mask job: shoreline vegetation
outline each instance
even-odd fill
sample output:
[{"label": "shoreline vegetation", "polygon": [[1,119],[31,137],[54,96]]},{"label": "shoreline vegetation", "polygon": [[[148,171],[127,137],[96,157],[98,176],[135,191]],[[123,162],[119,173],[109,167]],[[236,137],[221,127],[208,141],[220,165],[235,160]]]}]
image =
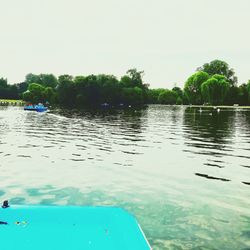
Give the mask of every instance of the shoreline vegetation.
[{"label": "shoreline vegetation", "polygon": [[[165,106],[178,107],[183,106],[181,107],[192,108],[196,108],[213,109],[217,109],[215,108],[224,109],[250,109],[250,106],[246,106],[230,105],[216,105],[218,106],[210,105],[199,105],[181,104],[180,105],[174,104],[165,104]],[[0,99],[0,106],[23,106],[27,103],[25,101],[21,100],[14,100]],[[150,105],[164,105],[162,104],[147,104]],[[131,108],[131,107],[132,106],[128,107]]]},{"label": "shoreline vegetation", "polygon": [[215,108],[228,109],[226,108],[230,109],[228,108],[233,109],[250,109],[250,106],[245,106],[229,105],[219,105],[215,106],[211,105],[186,105],[184,106],[195,108]]},{"label": "shoreline vegetation", "polygon": [[25,103],[23,100],[19,99],[0,99],[0,105],[4,106],[5,105],[10,105],[17,106],[24,105]]},{"label": "shoreline vegetation", "polygon": [[[250,109],[250,106],[231,105],[201,105],[183,104],[179,105],[175,104],[169,104],[171,105],[165,104],[166,106],[170,106],[177,107],[182,106],[188,108],[202,108],[207,109],[205,108],[212,109],[210,108],[231,109]],[[10,105],[11,106],[22,106],[26,104],[26,102],[20,99],[0,99],[0,106],[6,106]],[[161,104],[150,104],[153,105],[163,105]]]},{"label": "shoreline vegetation", "polygon": [[184,105],[192,105],[192,107],[210,107],[217,106],[222,108],[226,107],[237,108],[241,107],[250,108],[250,80],[246,83],[239,84],[233,69],[225,62],[220,60],[214,60],[196,69],[195,73],[186,80],[182,89],[176,86],[171,89],[158,88],[154,89],[150,88],[149,84],[143,82],[144,72],[133,69],[128,70],[125,75],[119,79],[115,76],[102,74],[96,75],[81,76],[61,75],[57,78],[52,74],[41,74],[37,75],[31,73],[27,75],[24,82],[9,85],[6,78],[0,78],[0,104],[5,105],[9,104],[18,105],[28,102],[35,104],[40,102],[49,105],[54,106],[74,108],[97,107],[113,108],[134,107],[143,106],[149,104]]}]

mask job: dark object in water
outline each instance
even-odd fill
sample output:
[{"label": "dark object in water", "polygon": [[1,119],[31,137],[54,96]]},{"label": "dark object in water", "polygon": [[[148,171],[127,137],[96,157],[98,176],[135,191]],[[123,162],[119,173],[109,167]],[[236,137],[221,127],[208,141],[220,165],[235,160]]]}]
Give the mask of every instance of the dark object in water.
[{"label": "dark object in water", "polygon": [[0,220],[0,225],[7,225],[9,223],[1,221]]},{"label": "dark object in water", "polygon": [[195,175],[202,177],[204,177],[208,179],[211,179],[225,181],[231,181],[229,179],[221,178],[210,176],[206,174],[195,173]]},{"label": "dark object in water", "polygon": [[250,185],[250,182],[242,182],[243,184]]},{"label": "dark object in water", "polygon": [[3,203],[2,208],[4,208],[4,209],[9,207],[8,199],[7,201],[6,199]]}]

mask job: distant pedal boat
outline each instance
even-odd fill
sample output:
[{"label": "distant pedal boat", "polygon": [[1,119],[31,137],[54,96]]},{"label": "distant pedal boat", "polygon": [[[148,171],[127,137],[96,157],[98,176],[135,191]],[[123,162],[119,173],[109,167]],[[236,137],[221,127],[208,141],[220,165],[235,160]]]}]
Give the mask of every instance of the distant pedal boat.
[{"label": "distant pedal boat", "polygon": [[30,104],[24,106],[24,110],[28,111],[32,111],[43,112],[48,110],[49,109],[42,104],[40,102],[38,105],[34,105]]}]

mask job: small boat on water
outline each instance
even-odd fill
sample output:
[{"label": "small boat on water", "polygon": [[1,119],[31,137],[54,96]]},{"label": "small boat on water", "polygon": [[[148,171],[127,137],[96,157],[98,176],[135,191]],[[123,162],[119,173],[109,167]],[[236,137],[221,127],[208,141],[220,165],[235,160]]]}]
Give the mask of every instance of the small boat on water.
[{"label": "small boat on water", "polygon": [[61,250],[80,250],[84,249],[99,250],[150,250],[151,248],[142,230],[134,216],[123,209],[115,207],[91,207],[69,206],[6,206],[0,209],[0,221],[1,249],[14,250],[20,249],[23,250],[42,250],[46,249]]},{"label": "small boat on water", "polygon": [[42,104],[40,103],[36,105],[30,104],[24,106],[24,110],[28,111],[32,111],[43,112],[48,110],[49,109]]}]

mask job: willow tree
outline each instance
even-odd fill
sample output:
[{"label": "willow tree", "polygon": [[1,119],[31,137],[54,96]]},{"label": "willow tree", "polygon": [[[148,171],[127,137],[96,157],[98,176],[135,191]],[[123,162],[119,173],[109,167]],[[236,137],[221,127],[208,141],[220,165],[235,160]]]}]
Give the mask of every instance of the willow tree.
[{"label": "willow tree", "polygon": [[213,60],[212,62],[206,63],[201,67],[200,67],[196,70],[205,72],[209,74],[209,76],[217,75],[223,75],[229,83],[231,87],[236,85],[237,83],[237,78],[235,75],[234,69],[230,68],[228,64],[224,61],[220,60]]},{"label": "willow tree", "polygon": [[201,92],[201,85],[209,79],[209,74],[205,72],[199,71],[198,71],[188,78],[185,84],[184,89],[184,93],[188,100],[190,104],[203,104],[203,100]]},{"label": "willow tree", "polygon": [[219,75],[214,75],[201,85],[201,92],[204,100],[209,103],[213,105],[216,105],[223,104],[228,91],[230,87],[230,85],[225,76]]}]

